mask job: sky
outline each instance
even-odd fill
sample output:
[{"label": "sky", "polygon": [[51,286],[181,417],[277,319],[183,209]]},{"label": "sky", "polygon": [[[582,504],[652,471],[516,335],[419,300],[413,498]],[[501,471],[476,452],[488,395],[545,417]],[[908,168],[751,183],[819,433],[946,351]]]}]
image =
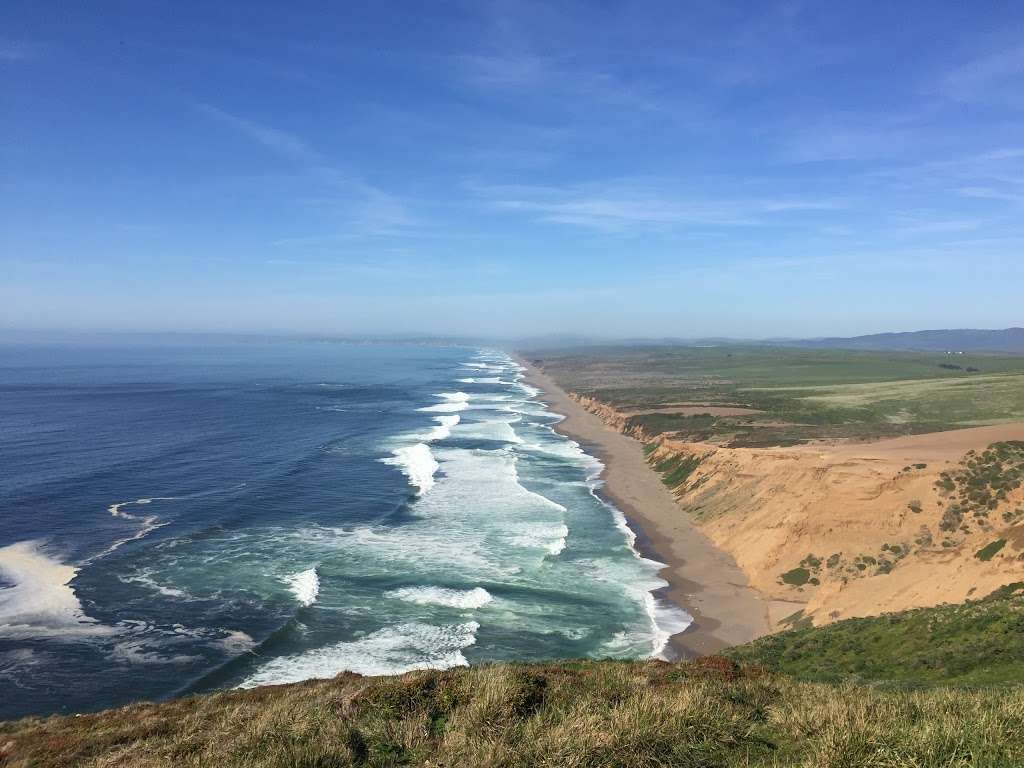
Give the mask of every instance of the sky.
[{"label": "sky", "polygon": [[0,329],[271,332],[275,333],[803,337],[951,327],[1001,327],[1024,324],[1024,4],[1016,2],[519,2],[125,2],[81,3],[5,0],[0,18]]}]

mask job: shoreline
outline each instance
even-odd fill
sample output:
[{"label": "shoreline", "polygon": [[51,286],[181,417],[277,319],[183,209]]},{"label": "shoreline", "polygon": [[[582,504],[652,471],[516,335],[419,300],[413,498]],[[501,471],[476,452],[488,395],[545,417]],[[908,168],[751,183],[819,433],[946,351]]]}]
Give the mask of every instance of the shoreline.
[{"label": "shoreline", "polygon": [[600,478],[604,481],[598,493],[622,512],[637,536],[636,547],[640,555],[665,564],[659,574],[669,585],[654,592],[655,597],[666,599],[692,616],[693,621],[685,630],[672,636],[668,646],[681,658],[712,654],[724,648],[749,642],[770,632],[770,601],[752,587],[731,556],[718,548],[696,527],[647,463],[639,442],[607,426],[598,416],[587,411],[574,401],[547,375],[518,355],[512,355],[524,368],[524,381],[542,391],[542,398],[552,411],[565,417],[553,428],[580,444],[582,448],[604,464]]}]

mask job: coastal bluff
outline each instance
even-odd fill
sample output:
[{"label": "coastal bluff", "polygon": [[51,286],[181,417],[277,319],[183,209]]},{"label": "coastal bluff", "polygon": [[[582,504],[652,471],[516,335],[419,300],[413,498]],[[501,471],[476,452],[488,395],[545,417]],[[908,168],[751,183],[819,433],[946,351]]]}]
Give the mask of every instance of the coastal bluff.
[{"label": "coastal bluff", "polygon": [[615,429],[645,443],[648,463],[670,489],[679,508],[716,545],[731,555],[754,587],[769,599],[793,606],[786,616],[773,615],[775,629],[811,624],[820,625],[849,618],[965,601],[1024,578],[1024,424],[1004,424],[870,441],[818,441],[809,445],[751,448],[675,439],[669,434],[653,435],[630,423],[629,416],[592,397],[572,395],[573,400]]}]

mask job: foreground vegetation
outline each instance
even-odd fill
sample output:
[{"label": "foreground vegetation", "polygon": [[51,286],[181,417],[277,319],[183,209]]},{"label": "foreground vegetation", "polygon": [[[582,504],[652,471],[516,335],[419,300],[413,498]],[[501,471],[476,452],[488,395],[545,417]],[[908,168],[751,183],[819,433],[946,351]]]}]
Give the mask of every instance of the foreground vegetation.
[{"label": "foreground vegetation", "polygon": [[[968,686],[999,686],[1024,684],[1024,582],[1006,586],[986,598],[960,605],[949,605],[911,610],[875,617],[842,621],[819,628],[804,627],[768,637],[724,652],[729,658],[745,664],[760,664],[802,680],[825,682],[854,681],[906,686],[949,684]],[[796,613],[790,623],[799,626],[801,617]]]},{"label": "foreground vegetation", "polygon": [[818,438],[868,438],[913,434],[1010,421],[1024,421],[1024,357],[913,352],[883,352],[731,346],[709,347],[653,346],[599,347],[523,352],[524,356],[539,364],[567,390],[598,399],[628,415],[628,427],[640,427],[650,436],[669,432],[688,440],[712,440],[735,446],[790,445]]},{"label": "foreground vegetation", "polygon": [[331,766],[815,766],[1010,766],[1024,764],[1024,689],[965,691],[945,688],[923,691],[884,691],[848,684],[837,686],[794,681],[757,667],[740,667],[722,658],[679,664],[659,662],[584,662],[542,665],[497,665],[443,672],[425,671],[378,679],[344,675],[332,680],[200,696],[158,704],[142,704],[92,715],[0,724],[0,764],[7,766],[192,766],[324,768]]},{"label": "foreground vegetation", "polygon": [[334,679],[200,695],[159,704],[143,703],[95,714],[0,723],[0,764],[6,768],[212,766],[231,768],[332,768],[344,766],[539,766],[588,768],[602,766],[729,766],[883,767],[1024,766],[1024,584],[1014,584],[978,601],[790,631],[727,651],[725,657],[707,657],[686,663],[602,661],[493,665],[373,679],[345,673]]}]

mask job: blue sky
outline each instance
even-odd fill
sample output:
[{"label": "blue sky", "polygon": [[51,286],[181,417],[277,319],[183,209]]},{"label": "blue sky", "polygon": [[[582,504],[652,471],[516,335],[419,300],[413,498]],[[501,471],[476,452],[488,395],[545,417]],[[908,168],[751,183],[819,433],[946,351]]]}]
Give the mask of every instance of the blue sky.
[{"label": "blue sky", "polygon": [[189,2],[72,3],[8,0],[0,14],[0,327],[9,329],[200,330],[344,333],[579,333],[657,336],[809,336],[939,327],[1002,327],[1024,321],[1024,5],[1011,2],[319,3]]}]

